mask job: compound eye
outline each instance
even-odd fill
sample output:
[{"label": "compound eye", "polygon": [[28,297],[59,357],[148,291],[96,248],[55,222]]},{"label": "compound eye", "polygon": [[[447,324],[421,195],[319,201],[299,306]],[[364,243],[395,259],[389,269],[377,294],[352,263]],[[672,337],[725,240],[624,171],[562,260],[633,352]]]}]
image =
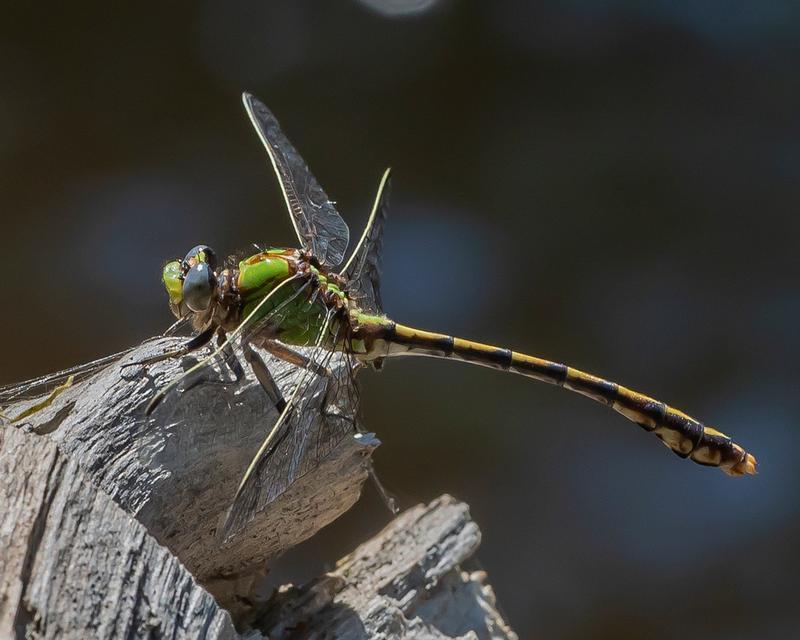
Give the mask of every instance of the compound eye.
[{"label": "compound eye", "polygon": [[206,245],[198,245],[189,251],[183,261],[184,267],[187,271],[196,264],[203,263],[208,264],[212,271],[215,271],[217,266],[217,260],[215,252],[211,248]]},{"label": "compound eye", "polygon": [[198,262],[185,273],[182,290],[183,294],[183,300],[188,307],[194,312],[201,312],[207,310],[209,307],[216,288],[216,277],[210,266],[205,262]]}]

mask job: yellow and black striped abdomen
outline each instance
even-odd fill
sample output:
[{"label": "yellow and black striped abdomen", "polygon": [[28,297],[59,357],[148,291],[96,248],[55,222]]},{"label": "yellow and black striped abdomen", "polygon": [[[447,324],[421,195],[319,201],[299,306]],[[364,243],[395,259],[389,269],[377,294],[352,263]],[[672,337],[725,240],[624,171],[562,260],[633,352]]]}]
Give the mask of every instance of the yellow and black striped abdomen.
[{"label": "yellow and black striped abdomen", "polygon": [[560,386],[583,395],[608,406],[655,435],[676,454],[703,465],[719,467],[729,475],[736,476],[756,473],[756,459],[728,436],[680,411],[664,403],[615,383],[559,363],[513,351],[446,335],[419,330],[394,323],[386,323],[382,337],[386,343],[386,356],[417,355],[456,359],[521,375]]}]

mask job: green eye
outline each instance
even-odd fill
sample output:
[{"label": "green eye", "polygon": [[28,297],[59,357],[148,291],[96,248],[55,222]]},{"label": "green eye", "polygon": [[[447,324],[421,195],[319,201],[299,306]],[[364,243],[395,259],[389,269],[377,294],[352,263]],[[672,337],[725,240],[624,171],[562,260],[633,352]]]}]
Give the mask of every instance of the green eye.
[{"label": "green eye", "polygon": [[182,262],[178,260],[167,263],[163,268],[162,279],[165,287],[169,296],[170,305],[179,306],[183,298],[183,293],[182,289],[183,285]]}]

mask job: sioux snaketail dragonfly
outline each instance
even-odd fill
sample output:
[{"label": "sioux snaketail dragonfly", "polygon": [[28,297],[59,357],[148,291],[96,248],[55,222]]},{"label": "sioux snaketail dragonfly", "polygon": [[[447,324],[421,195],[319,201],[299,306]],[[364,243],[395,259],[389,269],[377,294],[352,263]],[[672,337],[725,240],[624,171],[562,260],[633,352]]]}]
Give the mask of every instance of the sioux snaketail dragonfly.
[{"label": "sioux snaketail dragonfly", "polygon": [[[390,170],[383,174],[366,227],[346,261],[350,229],[265,105],[248,93],[242,94],[245,110],[267,152],[301,248],[267,248],[242,259],[233,257],[221,264],[212,248],[198,244],[183,259],[168,261],[161,274],[172,312],[180,320],[191,323],[196,334],[180,348],[162,357],[179,357],[208,345],[216,335],[218,347],[207,357],[159,391],[145,408],[148,415],[189,375],[219,359],[229,361],[242,354],[279,413],[239,484],[224,529],[230,531],[244,526],[261,492],[279,493],[294,481],[299,468],[275,456],[277,443],[294,431],[293,440],[301,448],[311,434],[302,432],[296,406],[315,377],[326,377],[329,385],[354,385],[353,372],[362,367],[380,368],[387,358],[416,355],[457,360],[528,377],[573,391],[611,408],[649,432],[680,457],[720,469],[733,477],[756,473],[756,458],[725,434],[667,404],[613,382],[557,362],[516,351],[400,324],[383,314],[380,293],[380,269],[383,227],[387,216]],[[24,414],[39,410],[71,383],[74,377],[107,365],[127,352],[57,374],[0,389],[0,405],[46,383],[66,381]],[[303,370],[291,394],[284,398],[254,345]],[[333,353],[345,354],[350,364],[335,374],[328,366]],[[305,354],[297,348],[316,347]]]}]

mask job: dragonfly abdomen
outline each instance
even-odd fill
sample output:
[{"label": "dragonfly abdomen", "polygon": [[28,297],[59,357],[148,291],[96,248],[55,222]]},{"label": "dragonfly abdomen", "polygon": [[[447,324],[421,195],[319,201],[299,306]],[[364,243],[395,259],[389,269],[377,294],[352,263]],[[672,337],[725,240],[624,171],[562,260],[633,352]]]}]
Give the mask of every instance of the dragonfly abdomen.
[{"label": "dragonfly abdomen", "polygon": [[387,322],[384,329],[387,356],[422,355],[459,360],[521,375],[560,386],[583,395],[608,406],[655,435],[676,454],[703,465],[720,467],[727,474],[736,476],[756,473],[756,459],[728,436],[680,411],[662,402],[613,382],[559,363],[503,348]]},{"label": "dragonfly abdomen", "polygon": [[755,473],[756,459],[728,436],[667,404],[616,383],[567,367],[567,376],[562,386],[606,404],[657,437],[678,456],[690,459],[699,464],[718,467],[730,475],[738,476]]}]

